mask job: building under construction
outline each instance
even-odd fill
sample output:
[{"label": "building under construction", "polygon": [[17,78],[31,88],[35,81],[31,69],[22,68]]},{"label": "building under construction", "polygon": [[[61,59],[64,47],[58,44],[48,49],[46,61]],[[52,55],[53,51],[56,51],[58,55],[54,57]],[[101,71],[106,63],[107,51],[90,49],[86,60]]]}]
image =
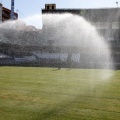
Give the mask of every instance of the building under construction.
[{"label": "building under construction", "polygon": [[[3,6],[0,2],[0,23],[10,20],[11,20],[11,10],[7,8],[3,7]],[[18,19],[18,15],[15,11],[14,14],[14,20]]]}]

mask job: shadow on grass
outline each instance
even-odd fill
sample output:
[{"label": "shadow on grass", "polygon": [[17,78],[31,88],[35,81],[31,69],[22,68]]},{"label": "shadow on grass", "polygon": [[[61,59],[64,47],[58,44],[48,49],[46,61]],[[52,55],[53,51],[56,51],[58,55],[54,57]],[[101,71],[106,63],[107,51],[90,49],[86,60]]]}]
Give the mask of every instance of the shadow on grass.
[{"label": "shadow on grass", "polygon": [[58,68],[51,71],[57,71],[62,69],[60,68]]},{"label": "shadow on grass", "polygon": [[68,71],[73,70],[71,69],[73,68],[69,68],[69,69],[66,70]]}]

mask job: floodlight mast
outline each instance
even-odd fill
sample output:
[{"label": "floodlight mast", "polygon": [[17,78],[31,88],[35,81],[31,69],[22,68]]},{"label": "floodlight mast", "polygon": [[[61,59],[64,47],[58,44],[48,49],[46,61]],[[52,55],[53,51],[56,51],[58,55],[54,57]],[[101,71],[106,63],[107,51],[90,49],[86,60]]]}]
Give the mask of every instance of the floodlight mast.
[{"label": "floodlight mast", "polygon": [[11,20],[14,20],[14,0],[11,0]]}]

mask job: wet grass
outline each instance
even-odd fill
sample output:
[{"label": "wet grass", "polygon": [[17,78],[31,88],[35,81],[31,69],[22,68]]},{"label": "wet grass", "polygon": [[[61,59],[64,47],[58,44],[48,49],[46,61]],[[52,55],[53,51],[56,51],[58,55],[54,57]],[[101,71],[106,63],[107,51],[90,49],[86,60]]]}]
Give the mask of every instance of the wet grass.
[{"label": "wet grass", "polygon": [[0,120],[119,120],[120,116],[120,71],[104,70],[99,70],[65,69],[48,68],[30,67],[0,67]]}]

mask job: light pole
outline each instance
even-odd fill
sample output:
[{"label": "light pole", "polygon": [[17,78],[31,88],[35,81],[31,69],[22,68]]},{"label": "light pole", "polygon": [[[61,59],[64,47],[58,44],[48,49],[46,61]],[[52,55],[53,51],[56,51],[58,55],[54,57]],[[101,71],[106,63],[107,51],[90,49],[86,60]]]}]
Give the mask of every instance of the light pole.
[{"label": "light pole", "polygon": [[11,20],[14,20],[14,0],[11,0]]},{"label": "light pole", "polygon": [[118,1],[116,1],[117,6],[118,8]]}]

